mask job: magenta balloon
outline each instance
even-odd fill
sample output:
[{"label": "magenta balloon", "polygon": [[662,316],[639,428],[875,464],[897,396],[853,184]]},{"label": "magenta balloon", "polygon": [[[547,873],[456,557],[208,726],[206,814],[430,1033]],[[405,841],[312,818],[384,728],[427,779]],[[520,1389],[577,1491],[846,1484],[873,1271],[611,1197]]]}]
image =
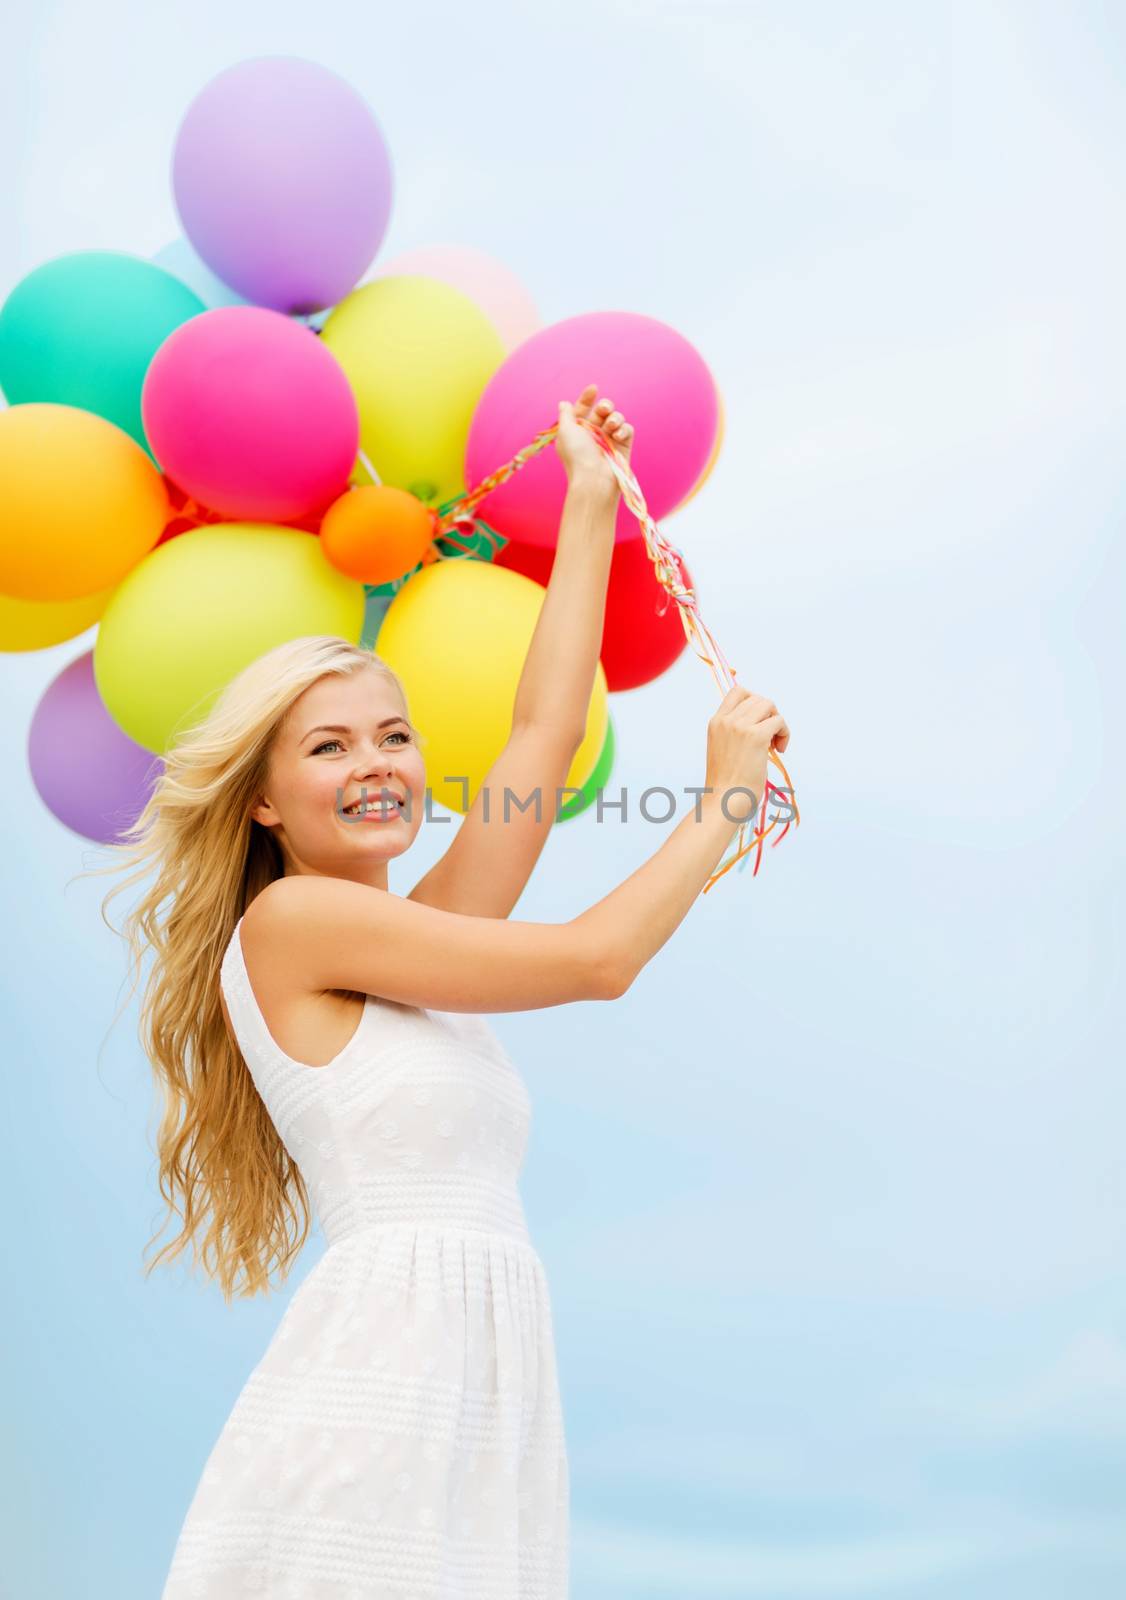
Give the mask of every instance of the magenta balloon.
[{"label": "magenta balloon", "polygon": [[97,691],[93,669],[93,651],[88,651],[67,665],[46,688],[33,714],[28,737],[28,759],[33,782],[44,804],[55,817],[74,832],[98,843],[111,843],[138,818],[164,765],[163,760],[130,739],[110,716]]},{"label": "magenta balloon", "polygon": [[[557,421],[559,399],[574,400],[585,385],[595,383],[636,428],[631,463],[655,521],[674,509],[697,482],[709,458],[718,429],[719,397],[709,369],[694,347],[672,327],[639,313],[608,311],[576,316],[537,331],[516,348],[489,380],[477,404],[468,435],[465,462],[465,481],[470,488],[512,457],[539,432]],[[566,475],[554,447],[544,449],[480,503],[479,515],[504,536],[527,544],[554,547],[566,489]],[[640,536],[640,525],[622,499],[617,512],[616,541]]]},{"label": "magenta balloon", "polygon": [[342,367],[315,333],[277,312],[252,306],[214,308],[186,321],[161,344],[148,368],[142,391],[142,416],[147,440],[164,471],[201,504],[228,517],[279,522],[296,519],[324,505],[346,489],[360,443],[357,403]]},{"label": "magenta balloon", "polygon": [[182,228],[198,255],[223,281],[253,303],[288,313],[307,313],[335,305],[356,285],[376,254],[387,230],[393,193],[390,158],[380,127],[366,102],[346,80],[322,65],[295,57],[263,57],[243,61],[216,75],[192,101],[179,127],[173,155],[172,186]]}]

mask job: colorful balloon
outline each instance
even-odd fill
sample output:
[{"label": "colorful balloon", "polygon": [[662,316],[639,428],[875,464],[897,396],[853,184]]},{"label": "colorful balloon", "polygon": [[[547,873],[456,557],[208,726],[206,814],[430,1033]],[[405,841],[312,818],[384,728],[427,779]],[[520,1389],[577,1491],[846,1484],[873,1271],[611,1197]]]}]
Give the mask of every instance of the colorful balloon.
[{"label": "colorful balloon", "polygon": [[[726,429],[726,413],[722,396],[717,389],[718,415],[718,423],[716,437],[711,454],[699,479],[691,491],[673,511],[679,512],[697,495],[709,478],[716,464],[724,441]],[[674,514],[670,512],[666,516]]]},{"label": "colorful balloon", "polygon": [[556,821],[561,822],[580,814],[596,801],[598,790],[608,783],[612,770],[615,752],[615,739],[612,719],[608,717],[604,744],[595,767],[577,795],[569,797],[560,809]]},{"label": "colorful balloon", "polygon": [[146,453],[121,429],[88,411],[52,403],[26,403],[0,412],[0,592],[24,600],[67,600],[94,594],[119,582],[158,541],[170,511],[161,476]]},{"label": "colorful balloon", "polygon": [[[510,736],[514,698],[544,598],[544,590],[529,579],[484,561],[455,559],[435,562],[411,577],[392,600],[380,628],[378,654],[402,678],[413,722],[421,731],[429,787],[436,801],[454,811],[465,812]],[[585,735],[564,781],[568,786],[581,787],[593,769],[603,745],[608,716],[605,675],[599,665],[588,710]],[[490,794],[490,815],[502,822],[504,793]],[[556,794],[543,792],[540,802],[545,811],[556,807]],[[519,794],[514,799],[522,803],[534,797]]]},{"label": "colorful balloon", "polygon": [[134,823],[147,802],[164,763],[127,737],[108,714],[96,688],[92,652],[87,651],[69,664],[49,683],[34,712],[28,736],[28,761],[33,782],[45,805],[57,819],[78,835],[103,845],[117,841],[120,834]]},{"label": "colorful balloon", "polygon": [[104,610],[113,591],[112,586],[104,590],[74,599],[50,601],[22,600],[0,594],[0,652],[18,652],[37,650],[75,638],[97,622]]},{"label": "colorful balloon", "polygon": [[[492,563],[499,543],[503,543],[498,534],[478,519],[472,529],[459,527],[448,530],[434,542],[438,554],[437,558],[471,558]],[[425,564],[429,564],[428,560],[420,562],[401,577],[378,585],[366,585],[369,595],[385,596],[389,601],[410,577]],[[448,508],[438,507],[439,513]]]},{"label": "colorful balloon", "polygon": [[141,417],[141,394],[145,373],[155,352],[172,331],[205,309],[202,300],[179,279],[153,262],[114,251],[92,250],[62,256],[37,267],[20,281],[0,309],[0,387],[11,404],[49,402],[82,408],[115,424],[148,450]]},{"label": "colorful balloon", "polygon": [[[617,542],[611,557],[600,657],[610,692],[620,692],[652,681],[668,669],[688,645],[678,606],[659,582],[643,538]],[[551,574],[555,550],[511,540],[494,558],[497,565],[519,572],[546,587]],[[681,566],[688,587],[694,583],[685,563]]]},{"label": "colorful balloon", "polygon": [[[319,339],[346,372],[359,405],[362,447],[382,482],[407,490],[430,506],[464,493],[463,461],[470,422],[486,384],[504,359],[504,345],[486,315],[468,297],[444,283],[424,277],[392,277],[371,282],[349,294],[326,319]],[[370,482],[363,468],[356,468],[354,482]]]},{"label": "colorful balloon", "polygon": [[199,256],[223,281],[251,302],[286,313],[306,313],[334,305],[354,287],[378,251],[389,222],[393,184],[389,154],[377,120],[361,95],[346,80],[317,62],[275,55],[242,61],[217,74],[191,102],[176,136],[172,168],[174,199],[184,232]]},{"label": "colorful balloon", "polygon": [[165,471],[197,500],[228,518],[282,522],[305,515],[337,497],[346,486],[356,458],[360,430],[356,402],[344,372],[317,335],[275,311],[247,305],[209,310],[177,330],[156,352],[145,380],[142,405],[145,427],[153,449]]},{"label": "colorful balloon", "polygon": [[374,650],[380,629],[393,598],[391,593],[380,592],[374,589],[367,589],[366,594],[364,618],[360,642],[366,648]]},{"label": "colorful balloon", "polygon": [[[687,640],[678,605],[658,581],[643,538],[618,543],[613,554],[606,600],[601,658],[610,688],[618,693],[653,681],[670,668],[686,649]],[[692,575],[682,561],[681,568],[686,586],[694,587]]]},{"label": "colorful balloon", "polygon": [[507,351],[513,349],[542,325],[536,305],[518,277],[502,262],[478,249],[463,245],[439,244],[402,252],[377,268],[372,275],[374,279],[405,275],[422,276],[443,281],[465,294],[482,309],[499,334]]},{"label": "colorful balloon", "polygon": [[[537,434],[557,421],[559,400],[572,399],[591,382],[629,418],[636,430],[630,464],[643,489],[650,514],[657,522],[682,500],[699,478],[714,445],[718,418],[718,395],[708,366],[691,344],[674,329],[650,317],[629,312],[609,311],[576,316],[543,328],[522,343],[491,378],[473,414],[465,457],[466,485],[473,487],[514,455]],[[507,538],[554,547],[567,486],[566,473],[554,447],[542,450],[480,503],[481,514]],[[639,523],[622,499],[617,511],[616,539],[640,537]]]},{"label": "colorful balloon", "polygon": [[231,676],[279,642],[307,634],[334,634],[357,642],[364,622],[364,587],[338,572],[325,559],[318,539],[302,532],[259,523],[223,523],[198,528],[159,547],[128,575],[112,596],[99,627],[93,658],[98,689],[112,717],[128,735],[148,750],[163,755],[179,733],[202,718]]},{"label": "colorful balloon", "polygon": [[375,585],[399,579],[418,565],[432,542],[437,515],[407,491],[384,485],[349,489],[330,506],[321,523],[320,538],[325,556],[337,569],[368,584]]},{"label": "colorful balloon", "polygon": [[515,540],[510,540],[496,553],[494,560],[496,565],[521,573],[546,588],[550,578],[554,562],[555,549],[539,545],[524,544]]}]

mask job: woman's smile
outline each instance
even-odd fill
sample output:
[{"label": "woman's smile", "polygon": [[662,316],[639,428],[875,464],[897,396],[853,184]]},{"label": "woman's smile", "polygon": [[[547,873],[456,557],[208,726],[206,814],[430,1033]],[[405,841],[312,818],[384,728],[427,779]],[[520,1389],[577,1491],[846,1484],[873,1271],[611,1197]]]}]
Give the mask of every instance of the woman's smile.
[{"label": "woman's smile", "polygon": [[386,822],[400,819],[403,814],[403,806],[391,796],[385,801],[379,797],[365,797],[363,803],[355,802],[357,809],[352,810],[347,808],[336,811],[344,823],[370,822]]}]

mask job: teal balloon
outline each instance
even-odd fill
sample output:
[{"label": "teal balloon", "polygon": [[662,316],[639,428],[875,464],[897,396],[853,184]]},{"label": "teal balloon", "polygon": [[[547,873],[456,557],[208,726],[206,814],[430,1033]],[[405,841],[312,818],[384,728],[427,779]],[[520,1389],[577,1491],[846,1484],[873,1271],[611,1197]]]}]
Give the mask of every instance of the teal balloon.
[{"label": "teal balloon", "polygon": [[149,452],[141,417],[141,393],[146,372],[156,350],[177,327],[207,309],[197,294],[179,279],[151,261],[112,251],[83,251],[59,257],[36,268],[17,284],[0,309],[0,387],[11,406],[27,402],[50,402],[85,409],[115,424]]},{"label": "teal balloon", "polygon": [[365,611],[360,643],[362,647],[370,650],[375,649],[380,627],[392,601],[393,595],[381,591],[387,586],[365,586]]},{"label": "teal balloon", "polygon": [[598,790],[608,782],[614,761],[615,745],[612,720],[608,716],[606,733],[603,746],[594,768],[577,795],[570,796],[557,813],[556,823],[575,817],[595,802]]},{"label": "teal balloon", "polygon": [[176,277],[196,295],[206,309],[250,304],[243,296],[222,281],[198,255],[186,239],[179,237],[160,249],[152,258],[155,264]]}]

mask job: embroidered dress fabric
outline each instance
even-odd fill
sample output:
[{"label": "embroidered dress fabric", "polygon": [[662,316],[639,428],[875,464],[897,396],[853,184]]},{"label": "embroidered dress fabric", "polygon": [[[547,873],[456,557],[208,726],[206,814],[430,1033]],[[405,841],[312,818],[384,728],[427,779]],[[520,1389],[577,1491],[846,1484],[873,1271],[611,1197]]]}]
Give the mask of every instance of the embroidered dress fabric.
[{"label": "embroidered dress fabric", "polygon": [[207,1460],[177,1542],[161,1600],[229,1600],[255,1593],[277,1600],[565,1600],[568,1593],[569,1481],[549,1294],[543,1263],[530,1242],[517,1182],[530,1122],[530,1098],[523,1080],[483,1016],[426,1010],[368,996],[355,1035],[326,1067],[298,1063],[275,1044],[255,998],[241,952],[241,919],[222,960],[221,982],[237,1040],[268,1113],[304,1178],[328,1248],[294,1294],[259,1364],[251,1372]]}]

